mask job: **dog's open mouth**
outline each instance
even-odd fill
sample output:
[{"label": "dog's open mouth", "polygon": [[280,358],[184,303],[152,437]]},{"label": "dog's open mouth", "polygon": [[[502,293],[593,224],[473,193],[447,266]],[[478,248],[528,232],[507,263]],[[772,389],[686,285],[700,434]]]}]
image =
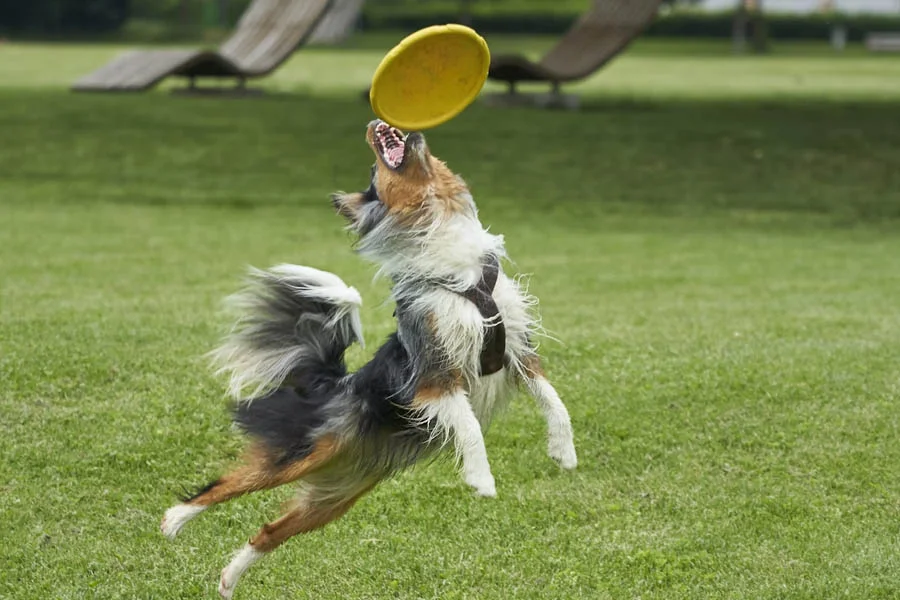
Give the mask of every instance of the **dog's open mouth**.
[{"label": "dog's open mouth", "polygon": [[402,164],[404,159],[406,146],[406,136],[399,130],[383,122],[379,122],[376,126],[374,132],[374,142],[377,150],[385,164],[392,169],[398,169]]}]

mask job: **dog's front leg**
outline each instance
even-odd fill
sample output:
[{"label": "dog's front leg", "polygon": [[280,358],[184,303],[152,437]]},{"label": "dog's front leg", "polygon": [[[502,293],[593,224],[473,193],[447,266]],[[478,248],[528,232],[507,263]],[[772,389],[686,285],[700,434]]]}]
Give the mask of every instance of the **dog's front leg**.
[{"label": "dog's front leg", "polygon": [[431,393],[424,393],[417,395],[416,402],[429,426],[435,428],[435,435],[448,437],[453,439],[457,454],[461,457],[464,481],[474,488],[477,494],[484,497],[496,497],[495,483],[488,460],[481,427],[463,390],[459,389],[435,395]]},{"label": "dog's front leg", "polygon": [[537,402],[546,420],[548,431],[548,454],[565,469],[574,469],[577,465],[577,457],[574,445],[572,427],[568,412],[555,389],[545,377],[540,367],[539,361],[535,358],[532,364],[528,366],[529,373],[525,378],[528,389]]}]

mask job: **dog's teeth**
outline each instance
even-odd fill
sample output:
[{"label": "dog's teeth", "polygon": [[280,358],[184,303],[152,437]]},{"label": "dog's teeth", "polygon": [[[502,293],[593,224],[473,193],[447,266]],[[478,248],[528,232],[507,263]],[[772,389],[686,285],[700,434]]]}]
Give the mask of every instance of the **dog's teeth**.
[{"label": "dog's teeth", "polygon": [[393,168],[399,167],[403,160],[405,145],[405,141],[398,130],[382,123],[376,127],[376,139],[380,147],[380,150],[386,164]]}]

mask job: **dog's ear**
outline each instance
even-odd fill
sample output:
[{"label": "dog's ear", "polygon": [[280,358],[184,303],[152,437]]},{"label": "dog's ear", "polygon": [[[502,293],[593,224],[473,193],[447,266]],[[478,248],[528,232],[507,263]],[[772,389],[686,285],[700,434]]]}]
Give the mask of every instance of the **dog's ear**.
[{"label": "dog's ear", "polygon": [[365,194],[360,192],[349,193],[337,192],[331,195],[331,202],[335,209],[339,214],[353,223],[359,219],[359,209],[365,201]]},{"label": "dog's ear", "polygon": [[370,232],[384,217],[386,213],[386,207],[379,200],[378,195],[374,192],[374,188],[370,186],[369,190],[362,192],[347,193],[339,192],[332,194],[331,199],[333,205],[338,213],[347,219],[350,229],[356,232],[359,236],[363,236]]}]

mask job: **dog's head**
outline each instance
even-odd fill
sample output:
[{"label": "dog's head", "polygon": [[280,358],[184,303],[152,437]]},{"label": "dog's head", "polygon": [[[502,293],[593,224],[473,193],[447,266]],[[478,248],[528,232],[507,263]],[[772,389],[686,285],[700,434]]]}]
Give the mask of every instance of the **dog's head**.
[{"label": "dog's head", "polygon": [[351,230],[364,237],[388,216],[392,224],[418,230],[428,227],[441,217],[458,213],[473,213],[475,208],[466,184],[441,161],[432,155],[423,134],[415,131],[406,135],[379,119],[368,123],[365,139],[375,155],[369,187],[364,192],[332,194],[332,201],[337,211],[348,220]]}]

